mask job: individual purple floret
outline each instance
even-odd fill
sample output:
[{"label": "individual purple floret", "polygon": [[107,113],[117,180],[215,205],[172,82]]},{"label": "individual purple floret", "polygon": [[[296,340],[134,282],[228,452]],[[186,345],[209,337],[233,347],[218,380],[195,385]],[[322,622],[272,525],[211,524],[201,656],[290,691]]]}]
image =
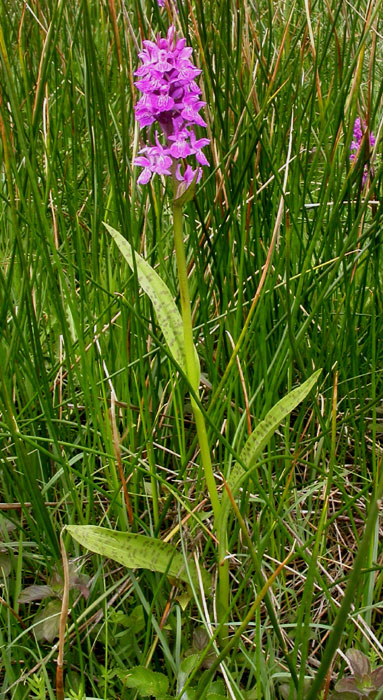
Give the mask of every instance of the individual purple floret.
[{"label": "individual purple floret", "polygon": [[[350,161],[353,162],[357,159],[361,148],[362,142],[363,137],[366,130],[366,126],[365,122],[362,129],[362,123],[359,117],[355,120],[353,132],[353,140],[350,147],[351,152],[350,155]],[[364,186],[368,178],[369,172],[367,166],[365,164],[362,181],[362,185]],[[375,138],[372,132],[369,132],[369,146],[371,150],[375,144]],[[372,178],[374,174],[374,170],[370,167],[370,174]]]},{"label": "individual purple floret", "polygon": [[152,174],[155,173],[167,175],[171,175],[171,168],[173,161],[171,157],[167,155],[166,151],[158,142],[156,146],[148,146],[141,149],[140,153],[146,153],[146,156],[138,156],[135,160],[135,164],[144,168],[137,181],[140,184],[147,184],[151,178]]},{"label": "individual purple floret", "polygon": [[[166,7],[166,5],[165,0],[157,0],[158,5],[161,7]],[[178,0],[173,0],[173,2],[176,6],[176,1]],[[176,10],[178,13],[177,7]],[[171,2],[171,0],[170,0],[170,4]]]},{"label": "individual purple floret", "polygon": [[[200,99],[201,90],[195,80],[201,71],[191,63],[192,48],[186,46],[186,39],[176,39],[174,25],[169,28],[166,38],[158,37],[156,43],[148,40],[143,42],[144,48],[139,54],[142,64],[134,74],[140,78],[134,83],[142,94],[135,107],[135,114],[141,129],[155,125],[159,126],[163,136],[163,143],[160,142],[158,131],[155,131],[155,146],[152,142],[140,150],[140,155],[135,159],[134,164],[144,168],[138,179],[138,183],[146,184],[154,173],[163,174],[173,174],[179,182],[189,184],[194,180],[199,181],[202,175],[201,165],[210,165],[202,151],[203,147],[209,144],[209,139],[205,138],[196,139],[195,126],[206,127],[206,123],[199,112],[206,103]],[[197,161],[195,169],[182,161],[191,156]]]}]

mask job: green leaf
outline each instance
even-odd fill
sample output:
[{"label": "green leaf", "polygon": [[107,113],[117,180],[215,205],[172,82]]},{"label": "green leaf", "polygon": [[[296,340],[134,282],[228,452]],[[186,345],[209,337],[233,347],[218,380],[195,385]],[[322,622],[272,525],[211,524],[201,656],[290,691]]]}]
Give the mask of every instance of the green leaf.
[{"label": "green leaf", "polygon": [[159,698],[163,698],[166,694],[168,689],[169,683],[168,677],[161,673],[153,671],[147,668],[139,666],[130,669],[127,672],[119,670],[118,675],[126,687],[136,689],[138,693],[145,697],[152,696]]},{"label": "green leaf", "polygon": [[368,677],[371,673],[371,667],[370,662],[367,656],[362,652],[356,649],[350,649],[345,653],[348,659],[352,669],[354,675],[358,678],[362,678],[367,675]]},{"label": "green leaf", "polygon": [[136,634],[142,631],[146,626],[144,614],[144,610],[142,605],[137,605],[133,610],[129,616],[129,623],[130,629],[133,629]]},{"label": "green leaf", "polygon": [[383,687],[383,666],[380,666],[374,670],[371,674],[371,680],[373,687],[377,689],[377,690],[381,690]]},{"label": "green leaf", "polygon": [[210,683],[208,690],[208,693],[214,693],[215,695],[226,696],[225,684],[221,678],[218,678]]},{"label": "green leaf", "polygon": [[[188,678],[194,669],[198,666],[200,659],[200,654],[190,654],[185,658],[183,659],[180,665],[179,671],[177,679],[177,696],[182,692]],[[190,688],[188,688],[183,694],[181,700],[190,700],[189,692]]]},{"label": "green leaf", "polygon": [[180,680],[181,674],[184,681],[197,666],[199,662],[200,658],[200,653],[191,653],[183,659],[180,665],[180,670],[178,679],[177,683],[177,687],[181,682],[179,693],[181,689],[182,691],[183,684]]},{"label": "green leaf", "polygon": [[[240,454],[240,459],[245,467],[245,470],[240,463],[235,463],[227,482],[228,490],[234,498],[239,490],[242,484],[249,475],[256,465],[257,460],[266,445],[280,424],[296,407],[308,394],[315,384],[322,370],[317,370],[312,376],[301,385],[290,392],[272,407],[265,417],[258,425],[249,437]],[[218,526],[218,530],[220,534],[220,542],[224,541],[227,519],[231,503],[227,492],[225,491],[222,498],[222,503]]]},{"label": "green leaf", "polygon": [[[189,582],[189,578],[185,566],[184,558],[173,545],[144,535],[114,531],[101,527],[88,525],[90,526],[67,526],[67,530],[75,540],[93,552],[109,558],[129,568],[142,568],[162,573],[166,573],[170,576]],[[198,587],[198,577],[195,562],[189,562],[188,567],[193,584]],[[202,579],[206,588],[212,585],[209,574],[201,569]]]},{"label": "green leaf", "polygon": [[[297,692],[294,688],[291,694],[290,683],[286,683],[279,686],[279,691],[281,695],[284,700],[297,700]],[[303,682],[303,687],[302,700],[304,699],[312,683],[312,680],[305,678]],[[256,688],[254,688],[254,698],[256,695]]]},{"label": "green leaf", "polygon": [[134,261],[132,247],[126,239],[116,230],[104,222],[105,226],[115,241],[120,251],[129,265],[133,272],[136,268],[139,283],[152,302],[157,316],[158,322],[166,341],[172,355],[186,375],[186,365],[184,343],[184,334],[182,320],[180,313],[169,290],[163,281],[153,269],[138,253],[134,252]]},{"label": "green leaf", "polygon": [[37,640],[45,640],[50,643],[59,635],[59,627],[61,608],[61,601],[56,599],[50,601],[42,608],[40,608],[34,618],[34,630]]},{"label": "green leaf", "polygon": [[56,597],[54,592],[50,586],[46,585],[40,585],[34,584],[23,589],[20,593],[18,601],[20,604],[27,603],[34,601],[39,601],[49,597]]},{"label": "green leaf", "polygon": [[0,578],[1,576],[8,577],[11,572],[11,560],[8,554],[4,553],[0,553]]}]

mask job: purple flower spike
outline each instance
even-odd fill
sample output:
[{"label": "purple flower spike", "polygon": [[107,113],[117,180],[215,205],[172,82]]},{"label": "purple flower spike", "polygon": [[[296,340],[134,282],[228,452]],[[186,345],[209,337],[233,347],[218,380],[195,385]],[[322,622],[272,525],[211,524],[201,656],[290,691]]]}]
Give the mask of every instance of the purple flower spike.
[{"label": "purple flower spike", "polygon": [[[367,131],[366,123],[364,121],[362,125],[362,123],[359,117],[355,120],[353,132],[353,140],[350,146],[350,161],[353,162],[358,159],[364,135],[368,133],[369,145],[369,149],[373,148],[375,144],[375,138],[372,132],[368,132]],[[366,184],[369,174],[373,177],[374,173],[373,167],[368,170],[367,164],[364,167],[362,182],[362,187]]]},{"label": "purple flower spike", "polygon": [[[160,128],[163,136],[161,144],[157,130],[155,134],[156,145],[150,144],[141,149],[140,154],[135,160],[135,164],[144,168],[138,179],[138,184],[147,184],[154,173],[167,175],[172,174],[179,181],[189,185],[194,181],[198,182],[203,172],[199,166],[210,165],[201,150],[211,142],[206,138],[196,139],[195,126],[206,127],[206,123],[199,113],[206,103],[200,99],[201,90],[195,80],[202,71],[191,63],[192,48],[186,46],[186,40],[176,38],[174,25],[169,28],[166,38],[158,36],[156,42],[145,40],[143,44],[144,48],[139,54],[142,64],[134,73],[138,78],[135,84],[141,95],[135,106],[135,115],[141,129],[157,124]],[[192,155],[197,163],[197,168],[181,162]],[[160,6],[164,6],[164,0],[158,0]]]}]

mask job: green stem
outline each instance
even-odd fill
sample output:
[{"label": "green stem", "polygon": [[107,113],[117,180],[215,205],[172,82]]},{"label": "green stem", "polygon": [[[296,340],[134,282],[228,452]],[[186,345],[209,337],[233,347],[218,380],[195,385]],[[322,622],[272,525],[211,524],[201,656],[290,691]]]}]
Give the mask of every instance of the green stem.
[{"label": "green stem", "polygon": [[[186,262],[183,239],[183,226],[182,205],[173,202],[173,219],[176,259],[178,271],[182,318],[183,322],[186,368],[187,377],[195,394],[199,397],[200,368],[197,354],[194,346],[191,309]],[[211,461],[210,451],[204,417],[196,399],[192,396],[191,401],[192,408],[195,419],[202,464],[216,525],[220,509],[220,502]]]}]

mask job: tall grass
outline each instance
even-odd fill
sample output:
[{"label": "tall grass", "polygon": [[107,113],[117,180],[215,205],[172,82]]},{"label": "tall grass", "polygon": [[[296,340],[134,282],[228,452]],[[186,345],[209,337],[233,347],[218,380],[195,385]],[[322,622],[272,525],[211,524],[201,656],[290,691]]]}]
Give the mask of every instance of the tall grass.
[{"label": "tall grass", "polygon": [[[252,0],[180,1],[176,30],[186,38],[200,67],[211,146],[211,166],[186,209],[185,231],[196,342],[202,365],[203,399],[219,490],[246,436],[281,396],[321,366],[321,384],[274,437],[238,505],[244,526],[234,514],[228,534],[231,594],[227,633],[233,637],[260,590],[262,576],[268,578],[294,547],[294,553],[269,590],[276,623],[262,605],[225,659],[214,693],[252,700],[280,697],[280,684],[290,682],[285,651],[297,669],[298,698],[303,698],[304,680],[315,677],[342,601],[376,491],[381,463],[381,418],[383,346],[381,157],[382,95],[382,2]],[[150,186],[138,188],[132,159],[140,144],[133,109],[136,98],[133,73],[142,39],[166,32],[171,12],[148,0],[10,3],[2,0],[0,33],[1,223],[0,321],[1,541],[1,696],[13,698],[54,698],[56,647],[41,637],[35,616],[48,602],[20,603],[19,595],[28,585],[49,583],[60,569],[59,533],[65,524],[97,524],[171,540],[216,575],[210,510],[199,462],[187,384],[178,376],[166,349],[151,306],[102,225],[103,220],[120,231],[177,294],[168,185],[157,177]],[[66,696],[107,698],[134,697],[121,680],[132,666],[146,666],[169,675],[171,697],[176,697],[181,664],[200,626],[214,633],[215,595],[211,590],[202,608],[197,594],[149,571],[129,571],[83,551],[65,534],[66,552],[88,577],[89,598],[72,594],[65,649]],[[370,535],[351,610],[344,622],[328,683],[344,672],[343,653],[351,646],[365,650],[373,660],[383,659],[381,597],[383,581],[379,518]],[[374,177],[362,189],[363,163],[349,161],[353,124],[359,114],[378,139],[373,155]],[[131,527],[119,466],[120,457],[133,511]],[[236,360],[230,360],[251,308]]]}]

